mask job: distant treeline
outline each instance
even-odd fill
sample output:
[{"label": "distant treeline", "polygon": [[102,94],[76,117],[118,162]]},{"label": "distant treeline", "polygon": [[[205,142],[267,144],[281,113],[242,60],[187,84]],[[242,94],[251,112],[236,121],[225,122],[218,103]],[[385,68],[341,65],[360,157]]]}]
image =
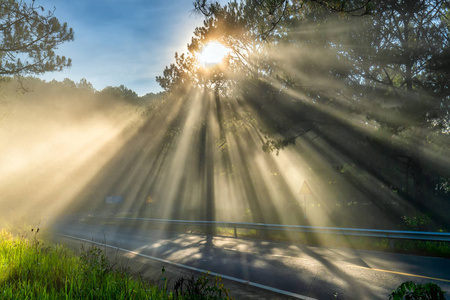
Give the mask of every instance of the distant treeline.
[{"label": "distant treeline", "polygon": [[125,100],[132,104],[141,105],[146,105],[153,100],[161,96],[165,92],[155,93],[150,92],[142,96],[138,96],[136,92],[122,85],[118,86],[108,86],[99,91],[95,90],[92,84],[83,77],[78,83],[68,78],[61,81],[54,80],[48,81],[42,80],[36,77],[27,76],[27,77],[16,76],[12,77],[5,76],[0,78],[0,83],[2,91],[1,96],[2,100],[5,101],[7,97],[16,97],[16,92],[23,94],[29,92],[33,92],[37,90],[56,91],[63,92],[66,94],[77,91],[83,93],[93,95],[97,97],[116,100]]}]

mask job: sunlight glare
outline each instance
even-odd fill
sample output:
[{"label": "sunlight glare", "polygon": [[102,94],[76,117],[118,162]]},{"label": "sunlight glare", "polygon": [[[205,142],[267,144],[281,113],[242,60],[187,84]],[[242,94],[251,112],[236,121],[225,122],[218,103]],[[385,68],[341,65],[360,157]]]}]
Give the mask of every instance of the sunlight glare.
[{"label": "sunlight glare", "polygon": [[203,66],[218,64],[222,62],[224,58],[230,51],[230,49],[224,46],[218,42],[210,42],[205,46],[199,54],[199,61]]}]

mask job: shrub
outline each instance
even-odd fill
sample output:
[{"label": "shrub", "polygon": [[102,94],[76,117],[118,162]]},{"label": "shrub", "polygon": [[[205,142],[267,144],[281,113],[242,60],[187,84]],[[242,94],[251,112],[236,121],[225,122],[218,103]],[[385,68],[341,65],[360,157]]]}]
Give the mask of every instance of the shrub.
[{"label": "shrub", "polygon": [[403,300],[401,299],[410,300],[445,300],[444,291],[442,291],[440,287],[436,283],[417,284],[413,282],[409,281],[403,283],[394,291],[389,295],[389,300]]}]

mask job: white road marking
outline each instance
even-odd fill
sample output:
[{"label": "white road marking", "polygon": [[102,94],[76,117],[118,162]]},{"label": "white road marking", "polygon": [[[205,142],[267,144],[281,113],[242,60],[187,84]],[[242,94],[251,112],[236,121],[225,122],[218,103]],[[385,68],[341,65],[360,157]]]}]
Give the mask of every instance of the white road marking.
[{"label": "white road marking", "polygon": [[317,299],[302,295],[286,291],[268,286],[248,281],[238,278],[209,271],[181,264],[163,259],[147,255],[134,251],[114,246],[109,245],[105,243],[100,243],[85,239],[73,236],[61,234],[57,234],[57,235],[73,239],[87,242],[106,247],[122,251],[150,259],[169,264],[179,267],[191,270],[202,273],[207,273],[214,276],[219,276],[225,279],[230,280],[263,289],[280,294],[304,300],[317,300]]}]

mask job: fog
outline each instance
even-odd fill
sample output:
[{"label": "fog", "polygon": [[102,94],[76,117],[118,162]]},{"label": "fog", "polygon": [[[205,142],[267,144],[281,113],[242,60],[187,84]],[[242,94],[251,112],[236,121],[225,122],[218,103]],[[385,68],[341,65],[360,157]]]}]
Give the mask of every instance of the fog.
[{"label": "fog", "polygon": [[[130,132],[130,124],[137,113],[135,109],[128,107],[114,99],[103,99],[96,97],[92,91],[78,89],[59,83],[44,84],[38,80],[28,79],[26,91],[14,80],[2,83],[4,89],[8,88],[9,94],[4,95],[2,108],[5,113],[0,122],[0,154],[1,160],[0,183],[2,214],[4,218],[35,222],[40,219],[44,220],[64,212],[78,200],[81,192],[87,189],[91,181],[117,152],[127,139],[127,132]],[[14,97],[13,101],[6,103],[10,97]]]},{"label": "fog", "polygon": [[[436,74],[423,64],[426,47],[416,49],[415,81],[405,75],[405,63],[395,61],[386,63],[372,49],[390,48],[388,39],[380,42],[370,40],[370,24],[380,26],[381,20],[332,16],[318,26],[316,17],[288,25],[268,42],[256,41],[241,52],[235,47],[224,63],[212,68],[177,58],[178,68],[191,68],[181,78],[168,78],[177,84],[152,99],[133,96],[124,88],[95,91],[84,82],[45,82],[29,77],[22,83],[14,79],[2,81],[0,132],[0,200],[2,218],[15,221],[38,222],[69,214],[137,216],[151,218],[246,222],[348,227],[405,229],[404,218],[425,214],[432,220],[422,230],[448,229],[450,161],[448,126],[448,94],[440,94],[428,86],[425,79]],[[122,197],[123,203],[105,203],[108,196]],[[312,193],[299,193],[304,183],[310,187]],[[223,38],[222,43],[230,47],[230,41]]]}]

